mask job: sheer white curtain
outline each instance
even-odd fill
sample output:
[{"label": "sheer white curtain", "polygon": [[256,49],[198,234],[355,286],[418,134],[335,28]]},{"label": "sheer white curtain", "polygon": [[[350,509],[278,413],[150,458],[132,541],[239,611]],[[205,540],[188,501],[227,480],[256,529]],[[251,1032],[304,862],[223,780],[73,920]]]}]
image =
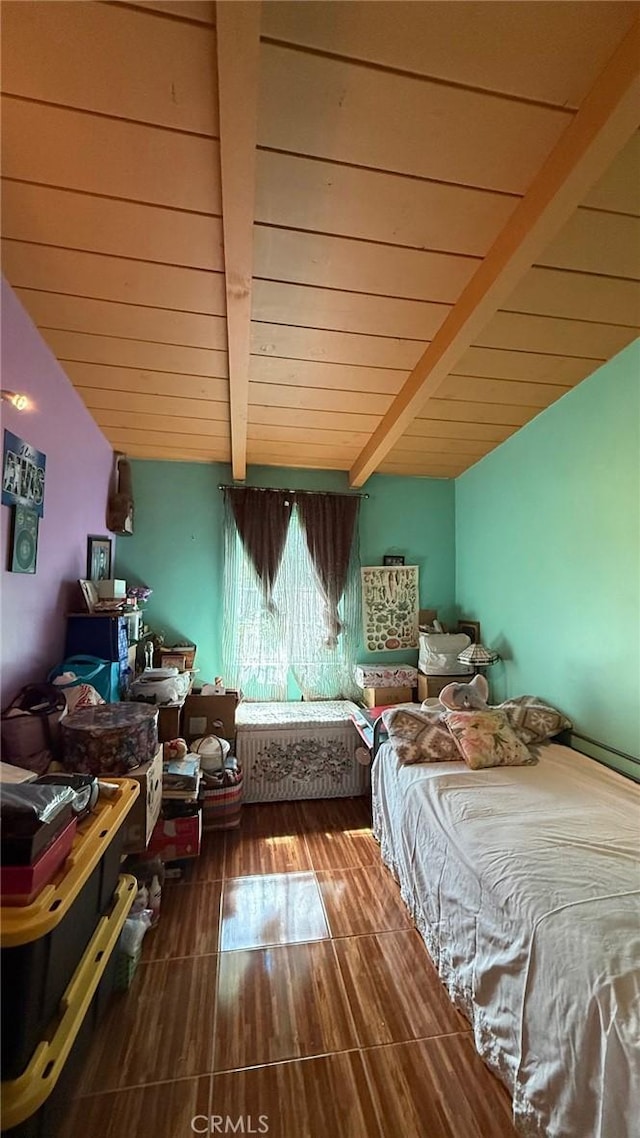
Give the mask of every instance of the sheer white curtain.
[{"label": "sheer white curtain", "polygon": [[360,692],[352,679],[357,650],[360,613],[360,581],[357,537],[354,541],[346,587],[338,609],[343,628],[335,648],[327,645],[325,604],[296,510],[294,506],[281,563],[272,593],[273,611],[266,610],[258,578],[245,553],[236,526],[227,512],[225,519],[225,558],[224,575],[225,601],[223,643],[224,673],[228,682],[241,688],[246,698],[257,700],[286,700],[294,680],[305,699],[356,698]]}]

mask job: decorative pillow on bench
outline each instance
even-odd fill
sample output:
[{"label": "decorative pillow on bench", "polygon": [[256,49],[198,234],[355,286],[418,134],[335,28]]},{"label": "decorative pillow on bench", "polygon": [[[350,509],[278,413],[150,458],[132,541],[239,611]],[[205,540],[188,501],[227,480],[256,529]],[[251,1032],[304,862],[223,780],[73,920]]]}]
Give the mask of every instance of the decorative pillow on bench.
[{"label": "decorative pillow on bench", "polygon": [[470,769],[475,770],[498,766],[530,765],[536,762],[536,758],[518,737],[510,725],[506,714],[500,709],[489,709],[480,711],[450,711],[445,714],[444,718],[451,734],[455,739],[460,752]]},{"label": "decorative pillow on bench", "polygon": [[393,746],[400,762],[407,764],[458,760],[460,757],[456,741],[448,729],[443,712],[438,710],[413,709],[406,708],[391,708],[383,713],[383,721],[388,732],[390,742]]}]

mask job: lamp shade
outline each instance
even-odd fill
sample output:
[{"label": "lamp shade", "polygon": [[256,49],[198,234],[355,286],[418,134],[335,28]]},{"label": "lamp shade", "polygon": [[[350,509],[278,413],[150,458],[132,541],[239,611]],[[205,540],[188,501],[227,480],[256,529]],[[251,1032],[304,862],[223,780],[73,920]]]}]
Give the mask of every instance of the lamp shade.
[{"label": "lamp shade", "polygon": [[482,668],[491,666],[499,659],[499,655],[495,652],[487,649],[482,645],[478,643],[474,643],[462,651],[457,658],[459,662],[476,668]]}]

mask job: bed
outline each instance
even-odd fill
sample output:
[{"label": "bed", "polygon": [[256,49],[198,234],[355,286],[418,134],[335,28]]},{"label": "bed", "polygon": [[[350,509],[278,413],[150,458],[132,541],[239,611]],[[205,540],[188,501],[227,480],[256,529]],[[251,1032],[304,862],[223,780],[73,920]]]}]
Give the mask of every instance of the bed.
[{"label": "bed", "polygon": [[249,802],[265,802],[283,800],[355,796],[367,793],[369,782],[369,769],[357,762],[356,753],[361,742],[352,719],[358,712],[357,705],[347,700],[332,701],[241,703],[236,711],[236,753],[244,773],[244,801]]},{"label": "bed", "polygon": [[384,860],[399,880],[401,892],[454,1003],[470,1019],[478,1052],[512,1091],[515,1127],[524,1135],[551,1138],[630,1138],[640,1133],[640,870],[638,855],[640,786],[570,748],[554,742],[543,748],[538,765],[470,771],[462,761],[400,766],[390,743],[381,745],[372,771],[373,823]]}]

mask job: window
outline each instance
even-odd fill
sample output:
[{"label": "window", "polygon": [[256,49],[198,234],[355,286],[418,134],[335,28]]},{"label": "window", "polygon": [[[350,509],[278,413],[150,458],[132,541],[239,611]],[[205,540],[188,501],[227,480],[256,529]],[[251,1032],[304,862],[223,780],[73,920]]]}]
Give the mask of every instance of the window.
[{"label": "window", "polygon": [[301,695],[307,698],[351,698],[357,694],[353,679],[358,640],[360,607],[359,570],[356,540],[352,552],[346,586],[338,609],[342,628],[335,647],[329,647],[325,604],[295,505],[294,505],[281,561],[272,593],[272,611],[267,610],[257,576],[245,552],[238,531],[231,520],[225,528],[225,583],[224,660],[225,676],[242,690],[248,699],[283,700]]}]

